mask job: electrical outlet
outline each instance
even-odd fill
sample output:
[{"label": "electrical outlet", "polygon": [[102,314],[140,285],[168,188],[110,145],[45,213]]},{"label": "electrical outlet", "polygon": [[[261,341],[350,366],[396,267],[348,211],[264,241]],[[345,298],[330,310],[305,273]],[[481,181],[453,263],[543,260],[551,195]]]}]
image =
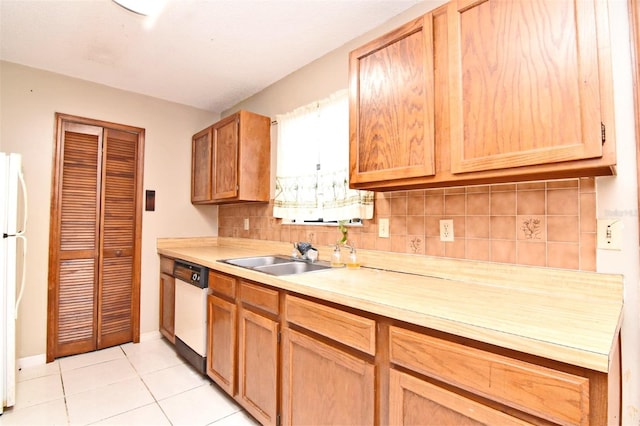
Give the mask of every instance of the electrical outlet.
[{"label": "electrical outlet", "polygon": [[453,219],[444,219],[439,221],[440,229],[440,241],[449,242],[454,241],[454,234]]},{"label": "electrical outlet", "polygon": [[389,219],[387,218],[380,218],[378,222],[379,237],[384,238],[389,238]]},{"label": "electrical outlet", "polygon": [[616,250],[621,250],[621,245],[623,222],[618,219],[597,219],[597,249]]},{"label": "electrical outlet", "polygon": [[247,231],[249,230],[249,218],[244,218],[244,230]]}]

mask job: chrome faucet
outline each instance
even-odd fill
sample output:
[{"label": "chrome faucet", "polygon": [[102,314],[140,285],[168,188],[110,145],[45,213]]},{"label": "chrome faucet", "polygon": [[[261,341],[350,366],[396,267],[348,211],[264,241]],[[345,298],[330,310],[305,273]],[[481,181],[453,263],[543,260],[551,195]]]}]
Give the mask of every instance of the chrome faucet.
[{"label": "chrome faucet", "polygon": [[293,243],[295,248],[300,254],[302,259],[305,259],[314,262],[318,259],[318,250],[313,247],[311,243],[305,242]]}]

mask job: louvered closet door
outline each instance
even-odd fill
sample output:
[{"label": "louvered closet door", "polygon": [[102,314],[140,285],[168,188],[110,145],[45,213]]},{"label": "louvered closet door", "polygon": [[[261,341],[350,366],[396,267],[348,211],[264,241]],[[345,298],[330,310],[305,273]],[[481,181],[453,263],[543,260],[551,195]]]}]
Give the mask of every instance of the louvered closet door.
[{"label": "louvered closet door", "polygon": [[49,264],[54,269],[53,274],[57,276],[57,294],[50,294],[50,310],[52,295],[55,300],[55,315],[49,321],[54,327],[56,357],[90,351],[96,349],[96,310],[98,266],[99,209],[100,197],[97,190],[101,185],[101,162],[100,147],[102,143],[102,128],[65,122],[60,154],[62,158],[62,169],[58,185],[59,197],[58,218],[51,217],[57,224],[59,235],[58,249],[49,252],[58,258]]},{"label": "louvered closet door", "polygon": [[139,318],[142,160],[144,130],[120,125],[112,125],[118,129],[99,125],[94,126],[63,120],[68,117],[74,120],[95,121],[69,116],[59,117],[53,189],[50,236],[47,360],[139,340]]},{"label": "louvered closet door", "polygon": [[133,294],[136,221],[136,179],[137,135],[119,130],[105,129],[104,162],[102,197],[102,234],[100,252],[101,265],[98,298],[98,349],[131,341],[133,337]]}]

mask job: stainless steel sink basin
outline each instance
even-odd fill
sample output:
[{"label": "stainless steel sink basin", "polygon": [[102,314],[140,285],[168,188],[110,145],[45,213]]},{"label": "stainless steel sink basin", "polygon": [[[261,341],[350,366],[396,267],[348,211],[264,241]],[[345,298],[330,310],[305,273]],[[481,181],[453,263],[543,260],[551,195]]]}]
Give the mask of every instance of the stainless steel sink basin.
[{"label": "stainless steel sink basin", "polygon": [[330,266],[317,263],[311,263],[300,261],[292,261],[292,262],[276,264],[255,267],[252,269],[259,271],[278,276],[285,275],[289,275],[322,270],[331,268]]},{"label": "stainless steel sink basin", "polygon": [[222,262],[230,264],[237,266],[248,268],[253,268],[261,266],[277,264],[282,263],[286,263],[291,262],[290,258],[272,255],[270,256],[263,256],[247,257],[230,259],[222,260]]},{"label": "stainless steel sink basin", "polygon": [[312,263],[304,261],[296,260],[282,256],[271,255],[269,256],[259,256],[238,258],[219,260],[221,262],[277,276],[298,274],[308,272],[330,269],[329,264],[317,263]]}]

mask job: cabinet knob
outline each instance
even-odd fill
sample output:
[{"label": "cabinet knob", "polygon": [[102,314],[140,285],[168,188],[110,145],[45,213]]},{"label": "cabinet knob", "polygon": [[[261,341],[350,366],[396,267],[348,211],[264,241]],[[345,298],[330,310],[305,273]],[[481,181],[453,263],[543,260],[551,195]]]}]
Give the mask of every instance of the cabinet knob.
[{"label": "cabinet knob", "polygon": [[122,254],[122,250],[119,249],[115,251],[115,255],[118,257],[120,257]]}]

